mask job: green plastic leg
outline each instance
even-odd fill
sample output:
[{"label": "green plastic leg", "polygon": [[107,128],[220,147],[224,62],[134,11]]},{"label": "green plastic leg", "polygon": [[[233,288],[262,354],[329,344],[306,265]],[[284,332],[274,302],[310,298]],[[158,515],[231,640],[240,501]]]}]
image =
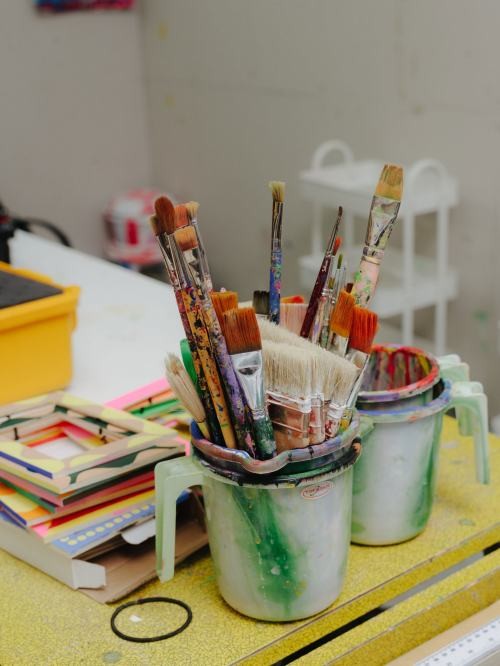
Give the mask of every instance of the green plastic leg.
[{"label": "green plastic leg", "polygon": [[457,381],[452,384],[452,400],[450,404],[450,408],[465,410],[469,413],[474,441],[475,453],[476,477],[479,482],[485,484],[489,483],[490,478],[489,471],[488,419],[488,411],[487,398],[484,393],[482,385],[478,382]]},{"label": "green plastic leg", "polygon": [[176,500],[182,491],[192,486],[203,484],[203,474],[199,467],[193,462],[192,458],[180,458],[159,463],[155,469],[156,532],[156,563],[157,573],[161,581],[171,580],[174,574],[176,524]]},{"label": "green plastic leg", "polygon": [[[452,383],[458,381],[470,381],[470,369],[468,364],[461,361],[461,358],[455,354],[439,357],[438,361],[440,368],[440,374],[442,378],[448,380]],[[462,436],[473,436],[473,420],[470,411],[459,407],[456,411],[459,431]]]}]

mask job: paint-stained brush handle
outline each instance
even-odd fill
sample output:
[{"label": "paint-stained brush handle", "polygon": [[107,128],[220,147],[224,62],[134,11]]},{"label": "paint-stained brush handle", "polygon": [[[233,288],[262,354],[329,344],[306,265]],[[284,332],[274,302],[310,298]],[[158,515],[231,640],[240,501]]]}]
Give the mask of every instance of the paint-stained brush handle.
[{"label": "paint-stained brush handle", "polygon": [[216,364],[213,356],[209,338],[204,322],[202,310],[194,288],[189,286],[183,288],[181,292],[187,317],[194,337],[201,365],[204,373],[225,444],[229,448],[237,448],[237,444],[230,418],[227,404],[222,387]]},{"label": "paint-stained brush handle", "polygon": [[301,337],[308,338],[317,312],[321,295],[328,276],[331,259],[331,256],[325,256],[324,258],[314,286],[309,302],[300,333]]},{"label": "paint-stained brush handle", "polygon": [[281,247],[277,249],[273,249],[271,254],[270,275],[269,308],[269,320],[274,323],[279,324],[280,320],[281,279],[282,265],[282,252]]},{"label": "paint-stained brush handle", "polygon": [[206,324],[210,334],[210,338],[219,369],[227,395],[230,410],[233,416],[233,425],[240,448],[247,451],[254,458],[255,452],[253,438],[247,423],[245,407],[242,394],[226,344],[215,310],[212,305],[210,299],[204,299],[202,306]]}]

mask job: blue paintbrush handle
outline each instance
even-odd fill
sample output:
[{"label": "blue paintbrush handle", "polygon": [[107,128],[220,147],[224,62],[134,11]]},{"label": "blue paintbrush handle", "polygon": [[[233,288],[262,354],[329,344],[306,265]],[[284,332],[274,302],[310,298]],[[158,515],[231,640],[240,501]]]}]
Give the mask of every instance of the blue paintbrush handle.
[{"label": "blue paintbrush handle", "polygon": [[269,304],[269,318],[271,322],[279,324],[280,318],[280,305],[281,285],[282,253],[281,249],[274,249],[271,254],[270,277]]}]

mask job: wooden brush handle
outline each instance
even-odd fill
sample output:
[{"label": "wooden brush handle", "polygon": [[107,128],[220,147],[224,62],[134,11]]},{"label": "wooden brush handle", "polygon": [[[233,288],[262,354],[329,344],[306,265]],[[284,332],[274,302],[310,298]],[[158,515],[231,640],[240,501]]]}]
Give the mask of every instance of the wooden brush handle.
[{"label": "wooden brush handle", "polygon": [[201,307],[195,291],[193,287],[184,287],[181,292],[184,303],[185,310],[196,345],[201,365],[213,403],[225,443],[228,448],[237,448],[236,438],[233,431],[228,408],[220,380],[216,363],[213,357],[209,337],[204,322]]},{"label": "wooden brush handle", "polygon": [[259,459],[264,460],[272,458],[276,452],[276,446],[272,424],[267,415],[262,418],[256,418],[253,420],[253,424],[255,440],[259,453]]},{"label": "wooden brush handle", "polygon": [[211,441],[219,445],[224,446],[224,441],[208,387],[202,368],[194,337],[192,332],[186,311],[182,294],[179,289],[175,289],[175,295],[178,308],[182,323],[190,349],[197,378],[201,401],[205,410],[207,422],[210,432]]},{"label": "wooden brush handle", "polygon": [[255,448],[251,431],[248,426],[243,395],[238,381],[235,372],[217,316],[210,299],[204,298],[202,307],[206,325],[210,334],[210,338],[229,403],[229,408],[233,416],[233,424],[239,446],[255,458]]},{"label": "wooden brush handle", "polygon": [[320,298],[327,278],[332,257],[329,255],[325,255],[312,292],[302,326],[300,335],[305,338],[309,337],[310,330],[314,320],[317,311]]},{"label": "wooden brush handle", "polygon": [[269,305],[269,320],[274,323],[279,324],[280,318],[280,305],[281,283],[282,259],[282,252],[281,247],[277,249],[273,249],[271,253],[270,276]]},{"label": "wooden brush handle", "polygon": [[359,268],[355,275],[352,292],[356,300],[356,304],[362,307],[367,307],[374,293],[378,280],[380,268],[380,263],[371,261],[365,257],[362,257]]}]

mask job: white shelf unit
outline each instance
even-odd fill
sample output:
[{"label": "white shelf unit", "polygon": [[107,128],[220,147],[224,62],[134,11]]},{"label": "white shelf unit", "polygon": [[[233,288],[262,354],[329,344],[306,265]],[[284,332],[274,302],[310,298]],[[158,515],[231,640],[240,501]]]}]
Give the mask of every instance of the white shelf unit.
[{"label": "white shelf unit", "polygon": [[[402,249],[389,246],[382,265],[381,276],[373,302],[373,307],[382,319],[400,315],[402,319],[401,341],[408,345],[414,344],[414,311],[429,306],[435,306],[434,350],[437,355],[445,354],[446,334],[446,303],[458,296],[458,275],[448,264],[448,233],[450,209],[458,204],[458,184],[438,160],[424,158],[405,168],[404,193],[397,224],[402,226]],[[367,219],[375,186],[384,163],[377,160],[355,161],[350,146],[335,139],[322,144],[314,153],[310,169],[300,173],[300,191],[302,198],[313,203],[313,220],[311,230],[311,253],[299,259],[301,285],[309,290],[314,283],[324,252],[322,224],[322,209],[344,207],[344,220],[341,234],[343,238],[343,253],[347,260],[349,271],[355,270],[361,257],[362,247],[354,245],[354,215]],[[415,255],[415,226],[417,216],[430,213],[436,215],[436,252],[433,258]],[[337,157],[337,164],[326,166],[326,158]]]}]

